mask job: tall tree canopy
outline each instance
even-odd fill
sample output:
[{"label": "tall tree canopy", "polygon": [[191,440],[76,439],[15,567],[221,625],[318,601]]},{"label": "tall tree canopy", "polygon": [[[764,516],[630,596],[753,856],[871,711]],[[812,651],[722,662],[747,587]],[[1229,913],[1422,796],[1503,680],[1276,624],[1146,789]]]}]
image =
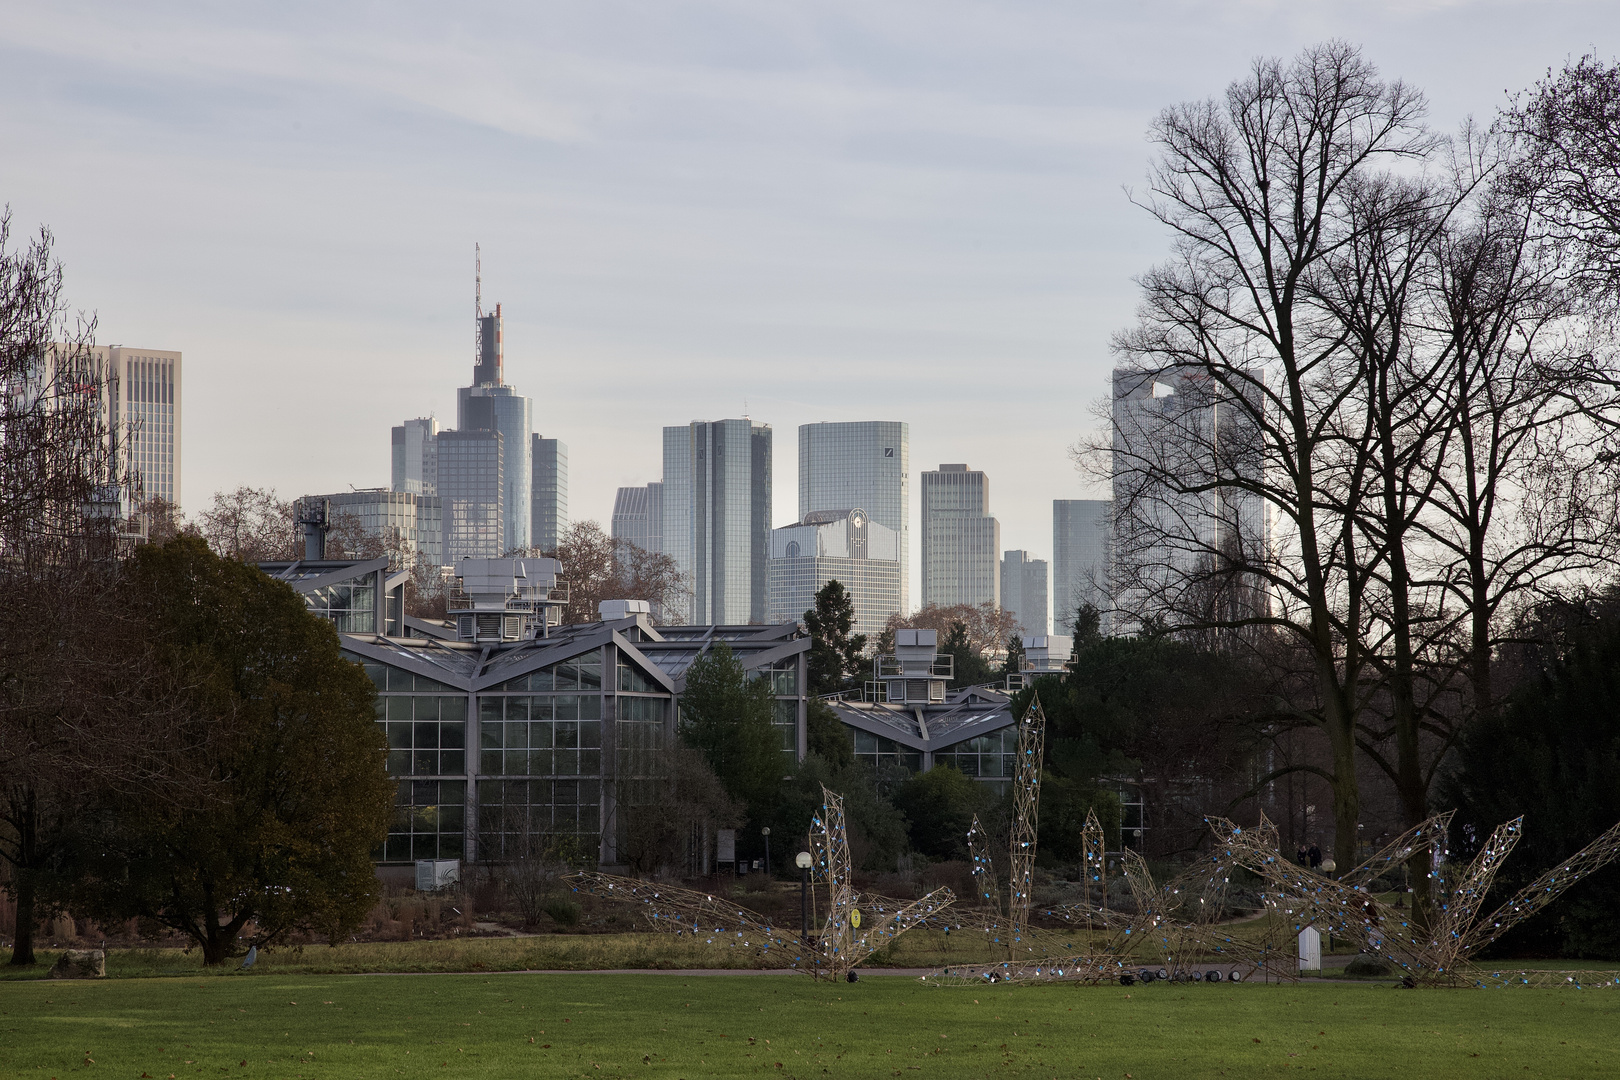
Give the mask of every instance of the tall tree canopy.
[{"label": "tall tree canopy", "polygon": [[187,935],[201,947],[206,965],[223,963],[251,922],[254,944],[273,943],[298,928],[338,935],[358,924],[375,900],[377,885],[371,861],[393,811],[396,784],[385,774],[386,744],[376,720],[376,691],[360,666],[343,659],[333,626],[309,613],[300,595],[241,562],[214,554],[199,537],[183,537],[139,549],[129,568],[129,597],[157,648],[157,661],[184,676],[183,711],[166,738],[145,748],[145,770],[162,783],[166,798],[153,802],[138,791],[113,787],[85,818],[89,834],[74,893],[80,908],[106,918],[134,918]]}]

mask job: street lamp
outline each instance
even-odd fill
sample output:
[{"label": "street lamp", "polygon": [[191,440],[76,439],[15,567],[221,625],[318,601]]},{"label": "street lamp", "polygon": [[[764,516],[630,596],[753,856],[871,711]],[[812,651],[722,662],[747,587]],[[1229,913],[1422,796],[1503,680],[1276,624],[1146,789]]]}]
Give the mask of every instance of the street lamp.
[{"label": "street lamp", "polygon": [[765,839],[765,863],[764,868],[766,876],[768,882],[770,875],[770,859],[769,838],[771,831],[768,826],[761,829],[762,835]]},{"label": "street lamp", "polygon": [[807,945],[809,941],[808,932],[809,909],[808,904],[808,873],[813,861],[812,855],[806,851],[800,851],[795,858],[795,863],[801,870],[801,938]]}]

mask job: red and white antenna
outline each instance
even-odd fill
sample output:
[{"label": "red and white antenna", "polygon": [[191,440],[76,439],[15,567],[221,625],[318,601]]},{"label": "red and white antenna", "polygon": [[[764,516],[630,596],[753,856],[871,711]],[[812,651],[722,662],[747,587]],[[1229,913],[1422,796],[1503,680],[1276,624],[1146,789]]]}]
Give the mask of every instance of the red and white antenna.
[{"label": "red and white antenna", "polygon": [[479,244],[475,242],[475,367],[482,362],[482,317],[481,294],[481,249]]}]

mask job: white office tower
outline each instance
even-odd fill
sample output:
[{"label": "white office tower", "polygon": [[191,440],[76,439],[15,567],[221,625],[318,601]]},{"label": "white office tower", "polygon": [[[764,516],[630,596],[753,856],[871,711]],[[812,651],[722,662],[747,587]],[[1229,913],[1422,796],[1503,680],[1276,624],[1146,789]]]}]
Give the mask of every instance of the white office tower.
[{"label": "white office tower", "polygon": [[427,417],[407,420],[402,424],[391,429],[391,490],[395,492],[422,495],[434,495],[437,490],[437,439],[439,428],[436,418]]},{"label": "white office tower", "polygon": [[1048,565],[1045,560],[1035,559],[1026,550],[1012,550],[1004,553],[1001,563],[1000,576],[1001,608],[1014,616],[1022,633],[1028,635],[1046,635],[1048,631]]},{"label": "white office tower", "polygon": [[1108,500],[1053,500],[1052,602],[1054,622],[1061,633],[1072,634],[1074,614],[1082,604],[1089,604],[1102,613],[1100,631],[1108,633],[1108,568],[1112,520],[1112,503]]},{"label": "white office tower", "polygon": [[802,523],[813,513],[861,508],[870,521],[897,533],[899,545],[901,590],[896,611],[909,611],[909,425],[896,420],[805,424],[799,427],[799,518]]},{"label": "white office tower", "polygon": [[[48,383],[60,378],[59,369],[77,361],[90,362],[100,372],[109,454],[118,472],[129,479],[131,492],[137,500],[160,499],[177,505],[180,493],[182,392],[181,353],[124,346],[89,346],[82,351],[62,345],[51,345],[43,374]],[[65,386],[57,386],[47,392],[68,392]]]},{"label": "white office tower", "polygon": [[771,500],[771,427],[745,418],[706,422],[664,428],[664,550],[691,584],[689,612],[692,624],[741,625],[765,621],[767,553]]},{"label": "white office tower", "polygon": [[989,495],[987,475],[964,464],[942,464],[937,471],[923,471],[921,493],[922,601],[924,605],[1001,604],[998,560],[1000,549],[999,522],[988,514]]},{"label": "white office tower", "polygon": [[610,528],[612,538],[635,546],[649,552],[662,552],[663,500],[663,482],[655,482],[643,486],[633,487],[622,487],[617,490]]},{"label": "white office tower", "polygon": [[1229,567],[1262,564],[1270,558],[1270,513],[1265,501],[1229,482],[1260,468],[1254,430],[1243,409],[1233,407],[1226,391],[1192,372],[1158,373],[1116,369],[1113,379],[1113,524],[1109,571],[1114,607],[1122,614],[1114,629],[1129,632],[1147,616],[1162,615],[1170,622],[1237,623],[1269,608],[1265,590],[1249,576],[1231,573]]},{"label": "white office tower", "polygon": [[767,623],[801,621],[806,611],[814,607],[816,593],[835,578],[843,585],[854,607],[854,633],[867,634],[873,641],[899,607],[902,577],[899,533],[870,519],[861,507],[851,510],[814,512],[795,524],[771,530],[767,591]]}]

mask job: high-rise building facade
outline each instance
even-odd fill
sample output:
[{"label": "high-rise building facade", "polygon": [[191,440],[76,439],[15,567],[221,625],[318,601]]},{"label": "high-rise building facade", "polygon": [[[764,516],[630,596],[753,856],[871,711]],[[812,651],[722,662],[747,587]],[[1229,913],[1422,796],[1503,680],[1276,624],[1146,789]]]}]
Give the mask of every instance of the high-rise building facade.
[{"label": "high-rise building facade", "polygon": [[899,532],[868,518],[863,508],[850,510],[812,512],[799,523],[771,530],[767,590],[767,623],[802,620],[805,612],[814,607],[816,593],[831,580],[839,580],[849,596],[854,610],[853,632],[867,635],[874,640],[884,629],[890,616],[899,610],[902,577]]},{"label": "high-rise building facade", "polygon": [[627,542],[646,551],[657,553],[662,552],[663,504],[663,482],[655,482],[643,486],[633,487],[622,487],[617,490],[610,528],[613,540]]},{"label": "high-rise building facade", "polygon": [[328,512],[326,520],[329,537],[342,535],[346,518],[352,518],[363,533],[379,542],[383,553],[397,553],[418,559],[430,566],[443,565],[443,525],[441,503],[437,496],[394,491],[387,489],[372,489],[302,497],[294,503],[294,520],[303,520],[308,509],[325,502]]},{"label": "high-rise building facade", "polygon": [[924,605],[1000,604],[1000,581],[999,570],[1000,534],[998,521],[989,515],[989,486],[986,474],[961,464],[942,464],[938,470],[922,472],[921,499],[922,601]]},{"label": "high-rise building facade", "polygon": [[178,505],[181,486],[182,353],[115,345],[92,347],[89,351],[104,374],[107,424],[113,459],[119,472],[128,476],[137,499],[160,499]]},{"label": "high-rise building facade", "polygon": [[1027,635],[1047,635],[1049,628],[1048,617],[1048,562],[1033,558],[1028,551],[1010,550],[1003,554],[1000,571],[1001,607],[1015,617],[1022,632]]},{"label": "high-rise building facade", "polygon": [[1233,580],[1224,566],[1265,563],[1271,556],[1271,508],[1262,497],[1231,481],[1235,470],[1259,470],[1251,407],[1233,405],[1229,391],[1194,372],[1156,372],[1120,368],[1113,375],[1113,515],[1109,559],[1112,607],[1132,624],[1158,611],[1181,611],[1203,620],[1214,605],[1227,607],[1219,621],[1241,622],[1270,607],[1268,595],[1259,581]]},{"label": "high-rise building facade", "polygon": [[427,417],[407,420],[391,430],[391,490],[402,493],[429,495],[436,494],[437,478],[437,439],[439,428],[436,418]]},{"label": "high-rise building facade", "polygon": [[1072,635],[1074,614],[1081,604],[1089,604],[1103,613],[1101,630],[1107,633],[1109,601],[1108,567],[1112,519],[1112,503],[1108,500],[1058,500],[1053,501],[1053,540],[1052,595],[1054,621],[1060,633]]},{"label": "high-rise building facade", "polygon": [[810,423],[799,427],[799,515],[801,523],[814,513],[862,508],[869,520],[897,533],[899,545],[901,590],[896,611],[903,613],[909,610],[909,428],[907,423],[892,421]]},{"label": "high-rise building facade", "polygon": [[502,436],[503,462],[503,552],[530,549],[533,512],[531,506],[533,484],[531,466],[532,402],[504,383],[504,360],[501,306],[497,304],[494,314],[480,318],[479,349],[472,385],[457,390],[457,426],[460,431],[483,430],[499,431]]},{"label": "high-rise building facade", "polygon": [[537,433],[532,436],[530,453],[532,478],[531,513],[531,546],[543,552],[554,551],[568,525],[568,452],[566,444],[557,439],[544,439]]},{"label": "high-rise building facade", "polygon": [[442,431],[438,437],[438,493],[442,508],[444,563],[451,566],[465,558],[498,558],[506,552],[506,486],[504,472],[503,436],[498,430]]},{"label": "high-rise building facade", "polygon": [[689,610],[694,624],[738,625],[765,621],[767,553],[771,499],[771,427],[745,418],[719,421],[695,421],[685,426],[664,428],[664,549],[692,585]]}]

